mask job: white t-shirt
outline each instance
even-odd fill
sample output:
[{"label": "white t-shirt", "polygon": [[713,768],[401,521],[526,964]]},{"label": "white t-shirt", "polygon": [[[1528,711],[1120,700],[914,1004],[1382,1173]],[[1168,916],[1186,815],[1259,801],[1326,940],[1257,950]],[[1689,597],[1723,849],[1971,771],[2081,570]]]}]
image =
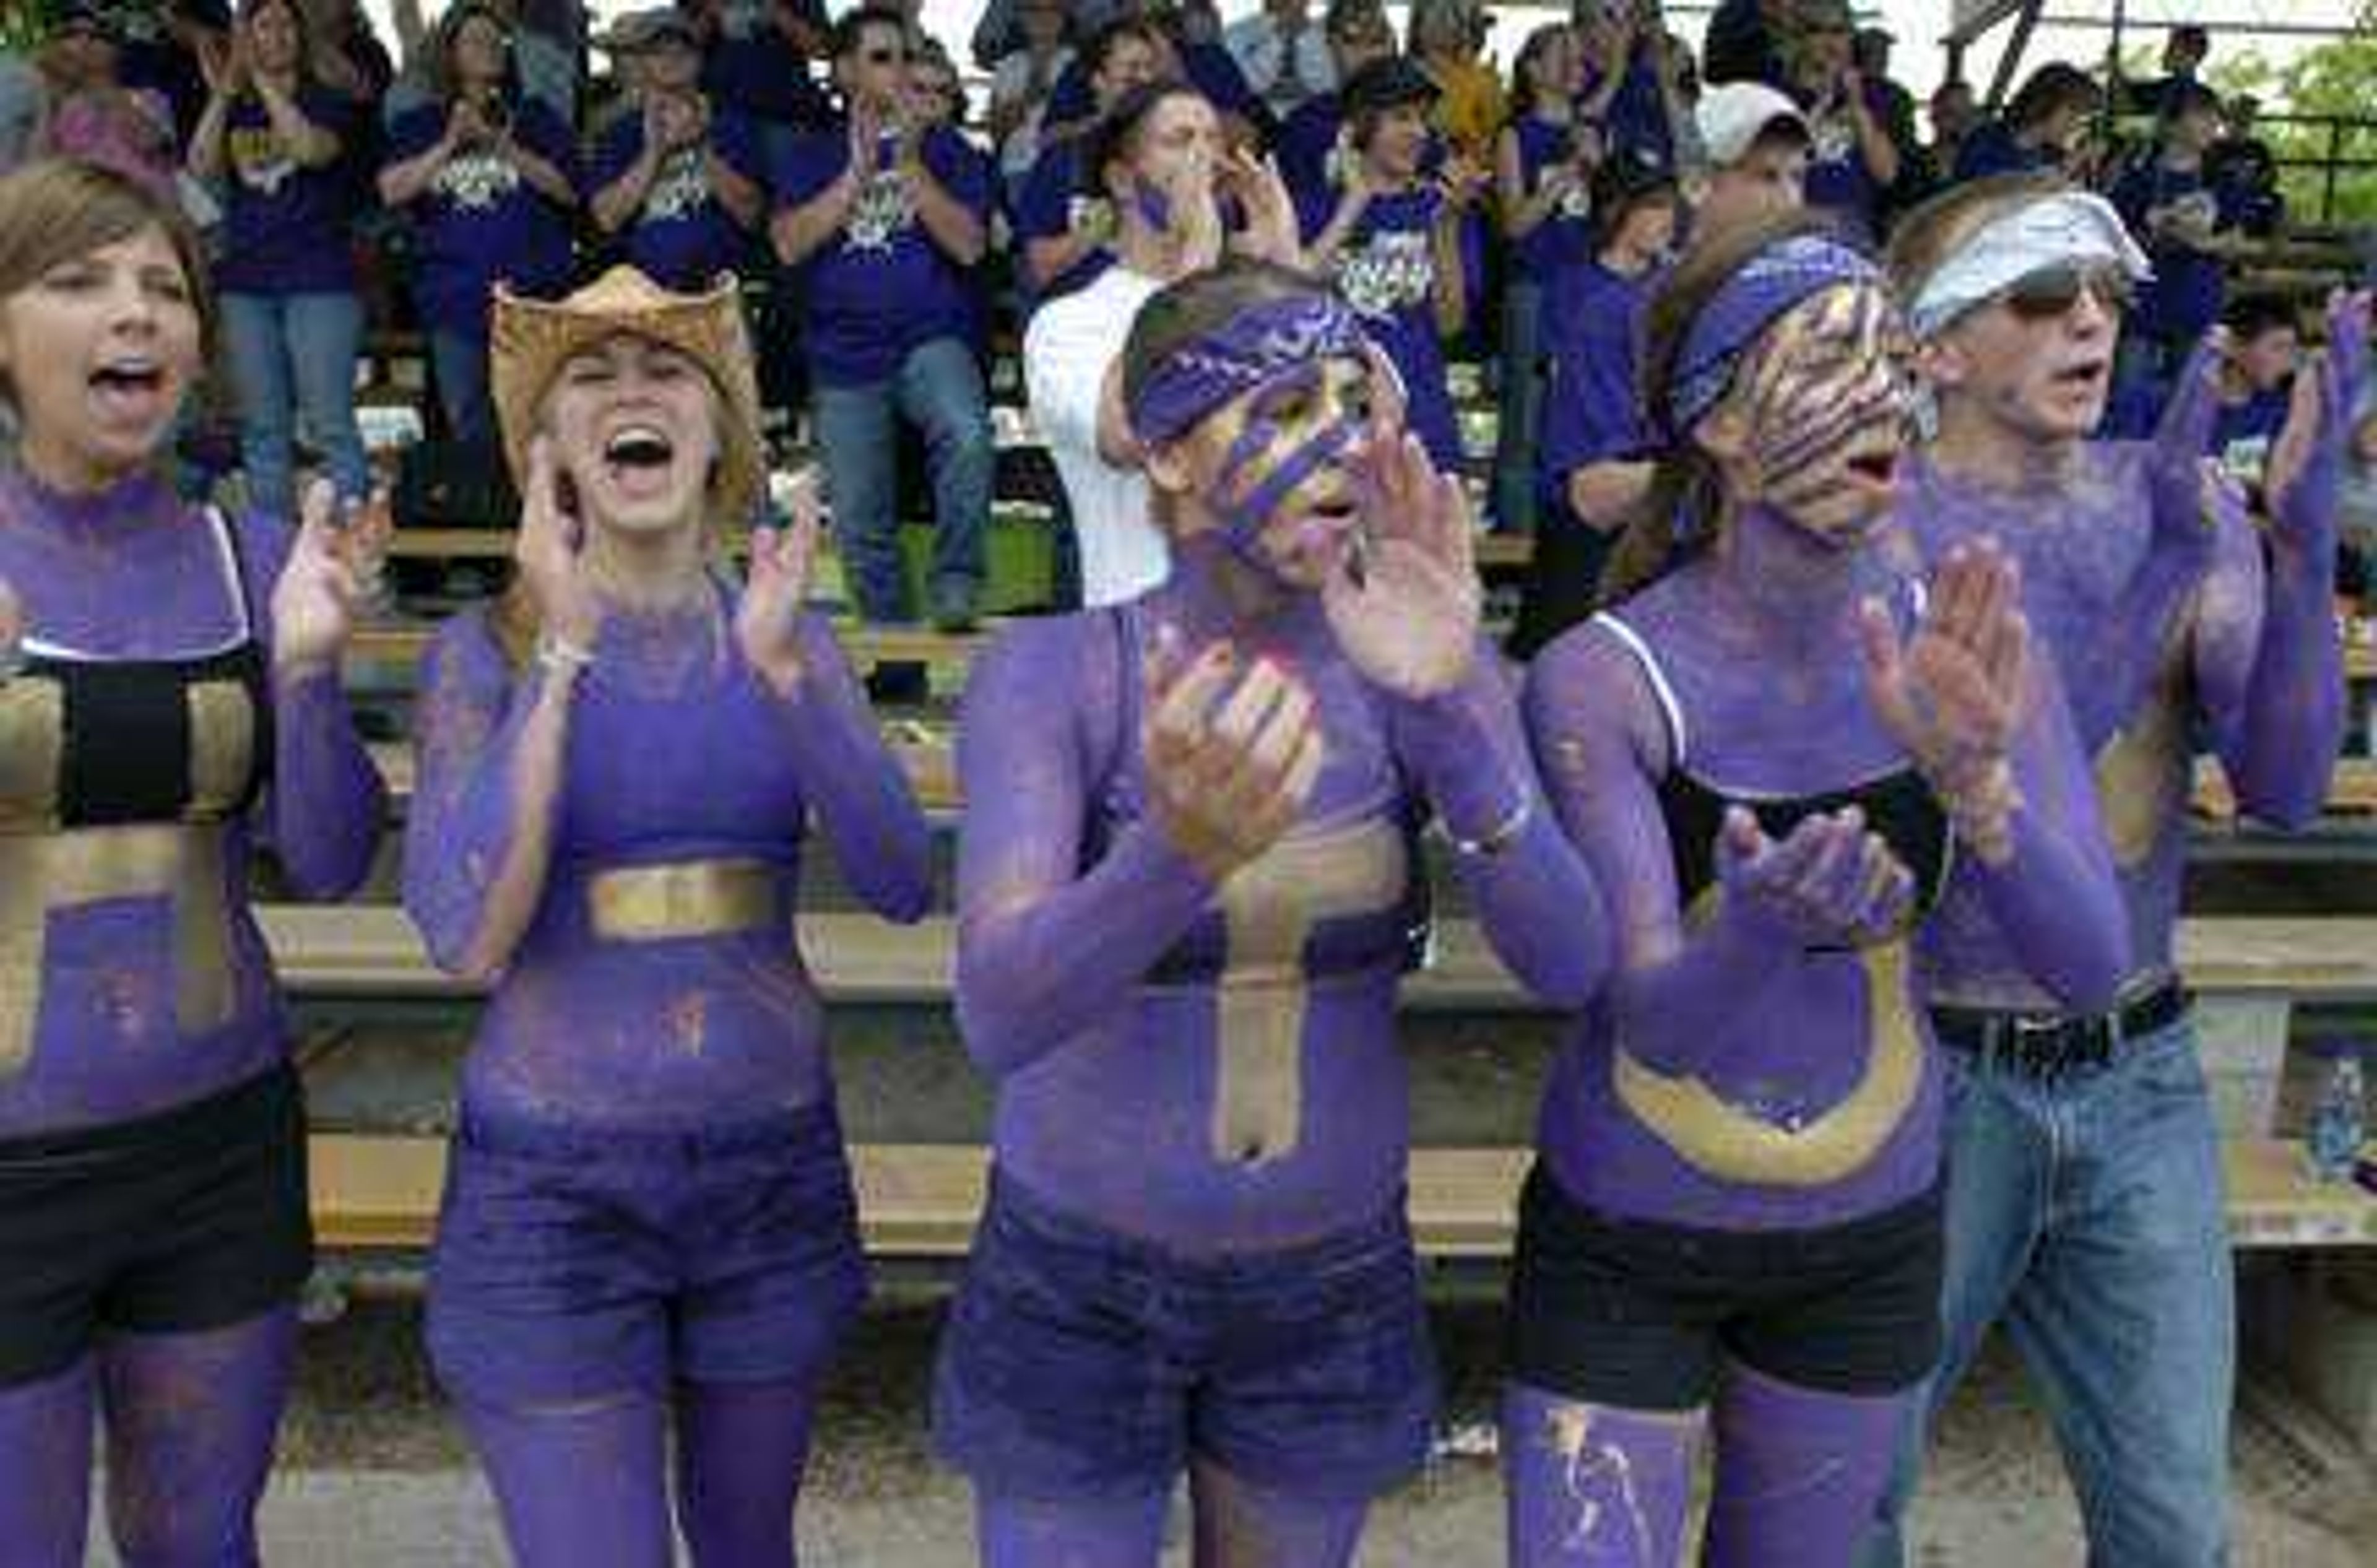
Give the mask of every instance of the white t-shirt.
[{"label": "white t-shirt", "polygon": [[1097,449],[1098,418],[1105,376],[1118,357],[1139,309],[1162,286],[1160,281],[1117,265],[1082,288],[1044,305],[1033,314],[1023,341],[1023,365],[1031,414],[1053,458],[1069,500],[1078,544],[1084,605],[1094,607],[1130,600],[1164,581],[1170,569],[1168,545],[1152,520],[1150,490],[1141,473],[1110,465]]}]

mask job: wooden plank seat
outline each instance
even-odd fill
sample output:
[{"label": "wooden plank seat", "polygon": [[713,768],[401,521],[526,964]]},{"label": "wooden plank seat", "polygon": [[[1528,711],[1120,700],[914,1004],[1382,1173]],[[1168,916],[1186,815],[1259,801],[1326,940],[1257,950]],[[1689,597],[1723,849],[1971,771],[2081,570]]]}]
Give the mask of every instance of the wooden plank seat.
[{"label": "wooden plank seat", "polygon": [[[947,668],[964,668],[1002,623],[996,619],[985,623],[986,630],[962,633],[941,632],[924,628],[866,625],[849,621],[839,625],[836,631],[846,653],[861,669],[890,662],[909,662]],[[366,663],[416,664],[435,630],[435,622],[407,621],[357,627],[347,652],[351,664]]]},{"label": "wooden plank seat", "polygon": [[[2340,759],[2332,776],[2326,811],[2331,816],[2342,818],[2364,818],[2377,813],[2377,758],[2347,757]],[[2231,823],[2239,817],[2239,802],[2224,772],[2207,758],[2197,768],[2192,804],[2196,814],[2216,822]]]},{"label": "wooden plank seat", "polygon": [[[428,1137],[317,1134],[311,1140],[312,1202],[318,1239],[330,1251],[419,1251],[430,1242],[445,1171],[445,1141]],[[986,1151],[966,1144],[859,1144],[851,1150],[864,1244],[875,1256],[955,1259],[967,1251],[984,1197]],[[2299,1144],[2278,1139],[2237,1139],[2224,1146],[2230,1235],[2239,1248],[2377,1247],[2377,1197],[2353,1185],[2316,1185],[2304,1177]],[[1520,1148],[1423,1148],[1412,1155],[1409,1203],[1415,1240],[1422,1254],[1440,1260],[1502,1259],[1513,1244],[1517,1193],[1532,1154]]]},{"label": "wooden plank seat", "polygon": [[[2204,995],[2277,1001],[2365,1001],[2377,998],[2377,916],[2195,916],[2181,922],[2180,965],[2193,989]],[[286,989],[298,996],[466,999],[480,988],[435,967],[402,909],[391,904],[309,906],[268,904],[257,911]],[[954,921],[944,915],[902,928],[857,912],[813,912],[800,918],[801,945],[809,968],[829,999],[847,1003],[945,1001],[952,965]],[[1419,1011],[1533,1011],[1538,1009],[1501,967],[1473,922],[1449,919],[1437,928],[1435,962],[1406,983],[1405,1003]]]}]

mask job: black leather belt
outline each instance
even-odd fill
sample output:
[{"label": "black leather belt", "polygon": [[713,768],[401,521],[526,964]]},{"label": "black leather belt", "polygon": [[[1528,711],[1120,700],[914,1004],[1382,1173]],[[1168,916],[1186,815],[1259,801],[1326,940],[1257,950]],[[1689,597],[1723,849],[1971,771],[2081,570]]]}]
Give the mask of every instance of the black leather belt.
[{"label": "black leather belt", "polygon": [[2111,1011],[2086,1014],[2031,1013],[1940,1006],[1929,1012],[1936,1036],[1944,1045],[2025,1076],[2050,1078],[2069,1071],[2105,1066],[2123,1040],[2151,1034],[2173,1024],[2186,1014],[2192,999],[2175,977]]}]

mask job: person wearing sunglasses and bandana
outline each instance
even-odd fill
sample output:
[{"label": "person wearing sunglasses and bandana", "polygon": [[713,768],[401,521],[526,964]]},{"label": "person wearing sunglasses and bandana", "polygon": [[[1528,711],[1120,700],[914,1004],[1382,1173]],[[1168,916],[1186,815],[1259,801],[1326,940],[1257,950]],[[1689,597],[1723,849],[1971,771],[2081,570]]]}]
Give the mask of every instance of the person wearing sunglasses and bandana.
[{"label": "person wearing sunglasses and bandana", "polygon": [[2112,874],[2055,670],[2028,640],[2012,562],[1985,541],[1947,555],[1926,584],[1894,518],[1911,399],[1902,327],[1878,267],[1808,214],[1742,225],[1688,254],[1653,306],[1644,365],[1660,453],[1651,497],[1619,547],[1601,614],[1554,641],[1530,666],[1523,706],[1551,803],[1611,904],[1617,969],[1557,1060],[1541,1112],[1538,1161],[1521,1199],[1503,1437],[1512,1561],[1525,1568],[1677,1563],[1699,1444],[1713,1435],[1716,1470],[1702,1562],[1842,1568],[1866,1534],[1905,1416],[1934,1359],[1940,1281],[1941,1069],[1918,1008],[1912,945],[1953,868],[1962,866],[2047,986],[2079,1007],[2108,999],[2128,957]]},{"label": "person wearing sunglasses and bandana", "polygon": [[[2096,442],[2129,295],[2148,266],[2110,204],[2040,175],[1979,181],[1917,209],[1898,234],[1891,259],[1936,404],[1937,436],[1909,479],[1906,516],[1927,556],[1994,536],[2022,563],[2023,611],[2063,670],[2088,672],[2071,690],[2072,717],[2093,764],[2135,956],[2114,1007],[2086,1010],[2041,987],[1973,877],[1956,878],[1923,955],[1927,999],[1952,1067],[1944,1352],[1927,1401],[1934,1416],[1994,1323],[2003,1323],[2047,1395],[2085,1518],[2092,1562],[2180,1567],[2225,1562],[2235,1307],[2216,1131],[2175,955],[2194,736],[2207,739],[2248,812],[2275,826],[2299,825],[2321,810],[2343,723],[2343,673],[2332,597],[2344,432],[2366,374],[2368,300],[2340,295],[2330,314],[2328,355],[2304,375],[2267,471],[2268,516],[2257,530],[2204,454],[2218,412],[2219,333],[2194,352],[2150,441]],[[1919,1461],[1922,1422],[1911,1423],[1870,1562],[1902,1561],[1898,1529]]]},{"label": "person wearing sunglasses and bandana", "polygon": [[960,850],[956,1007],[970,1054],[998,1086],[991,1195],[941,1346],[934,1413],[938,1447],[974,1482],[983,1560],[996,1568],[1156,1563],[1175,1480],[1190,1474],[1200,1562],[1320,1568],[1350,1562],[1371,1498],[1415,1473],[1428,1449],[1436,1387],[1404,1202],[1409,1106],[1393,1012],[1401,979],[1427,946],[1428,896],[1415,830],[1432,811],[1503,962],[1554,1006],[1582,1007],[1598,984],[1607,946],[1599,896],[1541,801],[1505,675],[1481,636],[1467,505],[1401,425],[1391,376],[1350,309],[1302,273],[1245,258],[1167,285],[1136,317],[1125,350],[1122,395],[1173,554],[1168,578],[1123,604],[1019,625],[977,663],[962,719],[959,760],[968,808]]}]

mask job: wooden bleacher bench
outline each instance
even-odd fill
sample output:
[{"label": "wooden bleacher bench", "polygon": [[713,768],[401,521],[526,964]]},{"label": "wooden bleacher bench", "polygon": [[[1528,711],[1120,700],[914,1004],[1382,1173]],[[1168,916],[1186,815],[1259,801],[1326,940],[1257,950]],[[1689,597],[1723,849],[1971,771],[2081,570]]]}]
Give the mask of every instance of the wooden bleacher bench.
[{"label": "wooden bleacher bench", "polygon": [[[431,1242],[444,1178],[446,1145],[440,1138],[318,1134],[310,1139],[313,1209],[319,1243],[332,1251],[419,1251]],[[984,1198],[987,1153],[978,1146],[957,1144],[858,1145],[851,1150],[864,1244],[876,1256],[955,1260],[967,1252]],[[2238,1139],[2225,1145],[2228,1217],[2233,1242],[2240,1248],[2377,1246],[2377,1198],[2355,1186],[2320,1186],[2305,1179],[2299,1144],[2278,1139]],[[1422,1148],[1412,1155],[1408,1199],[1415,1244],[1422,1255],[1444,1261],[1506,1258],[1513,1245],[1518,1190],[1533,1155],[1519,1148]]]},{"label": "wooden bleacher bench", "polygon": [[[995,618],[985,623],[985,631],[951,634],[921,628],[874,626],[844,621],[836,628],[840,641],[852,662],[863,669],[886,662],[911,662],[948,668],[966,666],[1002,623]],[[358,627],[349,643],[348,659],[353,663],[416,664],[435,630],[435,622],[408,621]]]},{"label": "wooden bleacher bench", "polygon": [[[2377,759],[2363,757],[2341,757],[2331,778],[2326,811],[2330,816],[2357,818],[2377,815]],[[2208,758],[2200,761],[2196,771],[2192,806],[2196,815],[2216,822],[2233,822],[2239,815],[2239,802],[2223,771]]]}]

